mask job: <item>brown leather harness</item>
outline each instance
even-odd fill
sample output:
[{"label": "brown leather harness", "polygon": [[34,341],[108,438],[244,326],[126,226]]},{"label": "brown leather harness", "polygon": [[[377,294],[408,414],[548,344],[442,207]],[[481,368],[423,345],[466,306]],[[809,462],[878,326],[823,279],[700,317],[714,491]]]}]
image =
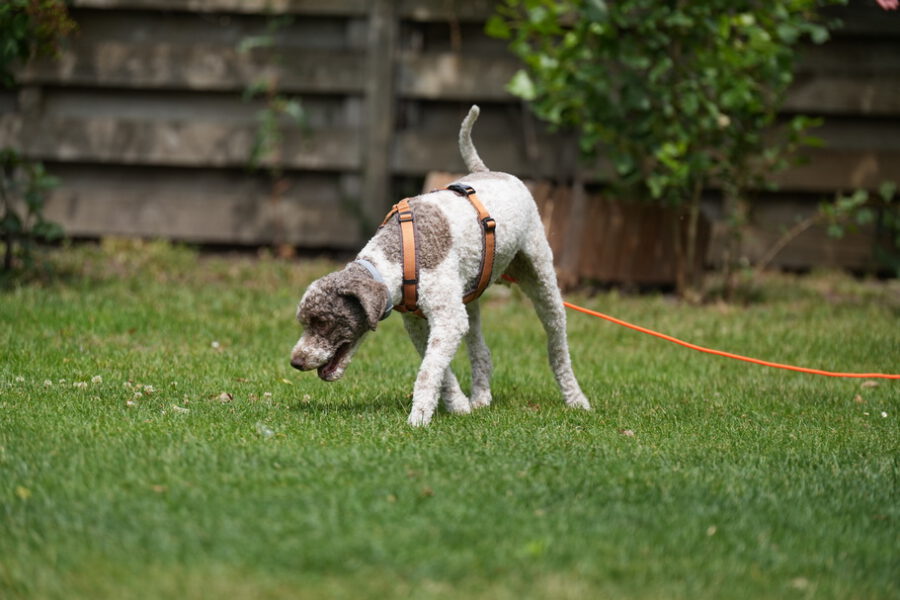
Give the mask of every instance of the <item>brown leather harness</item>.
[{"label": "brown leather harness", "polygon": [[[425,316],[417,306],[418,294],[418,264],[416,252],[416,239],[415,218],[407,197],[395,204],[380,226],[384,227],[393,216],[397,214],[401,235],[401,254],[403,266],[402,297],[400,304],[393,307],[400,312],[411,312],[419,316]],[[463,302],[467,304],[479,298],[491,281],[496,243],[495,238],[496,223],[482,204],[471,186],[460,184],[452,184],[444,189],[452,191],[467,198],[476,211],[478,220],[482,229],[482,256],[479,276],[474,288],[464,294]]]}]

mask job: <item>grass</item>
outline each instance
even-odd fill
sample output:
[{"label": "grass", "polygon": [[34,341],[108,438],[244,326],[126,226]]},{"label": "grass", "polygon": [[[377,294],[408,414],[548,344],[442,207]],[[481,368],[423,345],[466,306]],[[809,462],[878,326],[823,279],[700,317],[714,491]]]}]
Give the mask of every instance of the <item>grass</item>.
[{"label": "grass", "polygon": [[[394,316],[367,340],[342,381],[330,385],[290,369],[287,354],[298,333],[292,314],[298,295],[311,278],[334,267],[330,263],[207,257],[163,244],[108,243],[101,247],[79,246],[55,255],[56,276],[5,286],[0,304],[0,598],[588,598],[900,598],[900,426],[900,382],[874,386],[776,371],[708,357],[577,314],[570,314],[570,340],[576,372],[595,409],[590,413],[563,410],[546,362],[540,325],[516,289],[493,289],[485,299],[486,337],[495,357],[494,406],[463,418],[440,413],[428,429],[414,430],[404,425],[418,359]],[[573,301],[698,343],[769,359],[841,371],[900,371],[900,286],[829,275],[769,278],[748,306],[685,306],[662,296],[623,297],[613,292]]]}]

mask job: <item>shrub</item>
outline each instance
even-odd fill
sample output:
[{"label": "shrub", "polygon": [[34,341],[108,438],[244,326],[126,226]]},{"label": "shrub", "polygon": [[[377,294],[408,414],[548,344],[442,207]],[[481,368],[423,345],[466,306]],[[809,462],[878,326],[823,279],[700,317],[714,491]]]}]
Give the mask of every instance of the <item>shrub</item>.
[{"label": "shrub", "polygon": [[555,126],[575,128],[579,132],[581,152],[588,158],[603,152],[614,165],[613,188],[623,196],[650,199],[684,207],[690,218],[688,243],[679,278],[682,291],[696,283],[696,274],[684,273],[693,266],[700,195],[711,184],[721,188],[734,230],[739,232],[742,199],[748,189],[766,183],[772,173],[788,164],[787,159],[799,144],[815,142],[804,133],[816,121],[797,116],[773,138],[766,131],[776,123],[777,112],[792,80],[798,42],[806,37],[819,44],[829,37],[829,29],[816,14],[817,7],[841,0],[711,0],[704,2],[657,2],[653,0],[504,0],[486,28],[489,34],[510,40],[510,49],[525,62],[508,86],[512,93],[528,101],[537,115]]},{"label": "shrub", "polygon": [[[46,192],[57,185],[57,180],[47,174],[42,164],[29,160],[13,148],[0,148],[0,238],[4,245],[3,269],[11,271],[16,245],[20,245],[26,262],[30,262],[32,243],[36,241],[51,241],[63,235],[61,228],[43,218],[44,199]],[[37,56],[55,56],[59,50],[59,40],[75,30],[75,23],[70,19],[65,3],[60,0],[5,0],[0,9],[0,81],[4,87],[13,87],[15,83],[13,72],[16,65]]]}]

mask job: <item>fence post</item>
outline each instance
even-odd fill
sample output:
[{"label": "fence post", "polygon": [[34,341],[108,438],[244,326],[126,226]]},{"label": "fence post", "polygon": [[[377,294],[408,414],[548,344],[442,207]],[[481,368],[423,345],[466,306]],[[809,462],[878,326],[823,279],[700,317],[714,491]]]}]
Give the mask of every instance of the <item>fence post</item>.
[{"label": "fence post", "polygon": [[391,184],[391,152],[390,143],[393,136],[394,122],[394,73],[396,40],[398,25],[393,0],[372,0],[370,6],[367,50],[368,54],[366,80],[365,140],[362,146],[364,170],[361,204],[362,225],[370,231],[386,211],[390,202]]}]

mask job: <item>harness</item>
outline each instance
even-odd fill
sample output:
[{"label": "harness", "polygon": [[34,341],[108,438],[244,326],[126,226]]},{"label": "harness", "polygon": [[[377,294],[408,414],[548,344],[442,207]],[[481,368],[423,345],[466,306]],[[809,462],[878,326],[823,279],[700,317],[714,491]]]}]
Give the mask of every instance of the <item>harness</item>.
[{"label": "harness", "polygon": [[[402,296],[400,304],[394,307],[399,312],[411,312],[420,317],[424,316],[417,305],[418,295],[418,264],[416,250],[416,239],[415,218],[410,206],[408,197],[395,204],[382,223],[380,227],[384,227],[393,216],[397,214],[401,235],[401,254],[403,266],[402,285]],[[466,305],[478,298],[490,283],[493,267],[496,242],[495,237],[496,223],[477,197],[475,190],[470,186],[456,183],[450,185],[443,189],[452,191],[467,198],[477,212],[477,218],[482,229],[482,255],[479,276],[474,288],[466,292],[463,297],[463,301]]]}]

